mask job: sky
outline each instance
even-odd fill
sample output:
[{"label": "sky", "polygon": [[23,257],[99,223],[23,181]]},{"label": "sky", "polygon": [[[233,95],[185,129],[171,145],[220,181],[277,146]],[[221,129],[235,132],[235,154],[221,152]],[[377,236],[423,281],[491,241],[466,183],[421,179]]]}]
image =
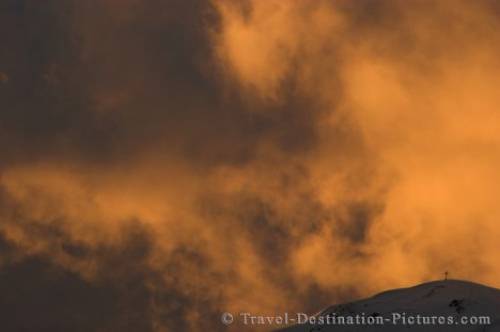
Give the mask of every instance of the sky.
[{"label": "sky", "polygon": [[220,312],[268,314],[280,312],[314,312],[333,303],[352,300],[387,289],[443,278],[445,270],[452,277],[500,287],[500,204],[500,134],[500,57],[500,6],[495,1],[255,0],[3,0],[0,5],[0,276],[2,324],[5,329],[24,331],[232,331],[220,323]]}]

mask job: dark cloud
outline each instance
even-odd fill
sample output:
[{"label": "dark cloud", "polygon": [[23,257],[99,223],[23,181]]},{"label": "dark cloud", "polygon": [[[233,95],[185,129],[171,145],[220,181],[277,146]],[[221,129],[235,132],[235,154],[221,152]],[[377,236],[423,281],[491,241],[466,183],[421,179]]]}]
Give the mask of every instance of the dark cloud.
[{"label": "dark cloud", "polygon": [[[134,331],[152,331],[151,321],[151,293],[145,286],[147,271],[142,271],[142,276],[136,272],[138,262],[133,255],[126,255],[137,250],[133,249],[122,252],[102,252],[100,256],[103,260],[102,268],[107,277],[95,283],[81,278],[79,274],[71,272],[52,262],[44,256],[35,256],[15,261],[4,262],[0,276],[0,286],[2,293],[0,304],[2,328],[11,331],[107,331],[111,330]],[[17,249],[2,241],[2,257],[10,251],[11,255]]]},{"label": "dark cloud", "polygon": [[3,163],[9,160],[43,157],[82,159],[86,161],[124,159],[144,150],[167,154],[178,153],[185,157],[208,165],[218,161],[241,162],[250,159],[253,147],[262,140],[275,140],[283,149],[292,149],[310,144],[314,136],[312,104],[293,97],[279,109],[249,116],[252,107],[270,107],[262,105],[246,105],[246,101],[236,96],[227,96],[221,89],[216,67],[210,64],[212,53],[208,29],[217,29],[217,15],[214,8],[206,1],[160,1],[145,3],[130,1],[117,4],[112,1],[78,2],[62,2],[54,0],[44,4],[27,0],[22,14],[3,13],[6,19],[2,20],[4,47],[2,68],[11,78],[11,82],[1,90],[6,111],[2,112],[3,149],[6,153]]}]

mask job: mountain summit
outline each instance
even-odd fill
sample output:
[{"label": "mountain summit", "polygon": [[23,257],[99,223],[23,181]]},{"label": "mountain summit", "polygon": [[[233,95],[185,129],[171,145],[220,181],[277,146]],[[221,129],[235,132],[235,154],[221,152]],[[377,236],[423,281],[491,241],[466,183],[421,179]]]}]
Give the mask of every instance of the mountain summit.
[{"label": "mountain summit", "polygon": [[297,325],[279,331],[282,332],[325,332],[384,331],[397,332],[410,331],[477,332],[500,332],[500,290],[474,283],[456,280],[445,280],[430,282],[409,288],[397,289],[384,292],[369,298],[349,303],[340,304],[329,307],[317,314],[309,317],[300,317]]}]

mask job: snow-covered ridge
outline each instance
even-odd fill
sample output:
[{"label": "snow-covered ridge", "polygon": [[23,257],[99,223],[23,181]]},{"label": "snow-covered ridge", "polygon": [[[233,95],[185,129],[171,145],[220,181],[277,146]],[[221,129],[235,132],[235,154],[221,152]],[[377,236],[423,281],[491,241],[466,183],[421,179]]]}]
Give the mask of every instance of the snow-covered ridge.
[{"label": "snow-covered ridge", "polygon": [[[302,324],[280,330],[282,332],[327,332],[334,331],[343,332],[366,331],[389,331],[393,332],[408,331],[500,332],[500,290],[470,282],[455,280],[444,280],[431,282],[409,288],[397,289],[384,292],[369,298],[349,303],[335,305],[325,309],[315,316],[316,324]],[[445,321],[439,322],[440,317],[444,317]],[[374,321],[383,322],[383,324],[375,324]],[[340,315],[344,320],[344,324],[339,319]],[[346,317],[351,317],[351,321],[347,322]],[[367,324],[368,319],[373,324]],[[357,317],[357,322],[352,323]]]}]

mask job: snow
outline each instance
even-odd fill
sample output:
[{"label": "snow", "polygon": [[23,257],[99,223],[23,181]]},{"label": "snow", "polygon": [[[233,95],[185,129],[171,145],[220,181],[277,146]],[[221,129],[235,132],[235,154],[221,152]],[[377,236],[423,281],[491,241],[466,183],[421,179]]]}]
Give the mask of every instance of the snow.
[{"label": "snow", "polygon": [[[313,317],[317,319],[322,317],[325,323],[327,316],[333,317],[346,316],[365,318],[384,320],[383,325],[353,324],[347,325],[331,324],[302,324],[280,330],[282,332],[327,332],[332,331],[345,332],[364,331],[368,332],[375,331],[388,331],[392,332],[407,331],[440,331],[447,332],[451,331],[462,332],[500,332],[500,290],[469,282],[456,280],[444,280],[422,284],[414,287],[387,291],[374,296],[370,298],[348,303],[331,306]],[[400,318],[395,325],[393,318],[398,315],[412,317],[416,321],[417,315],[430,317],[435,316],[442,316],[450,320],[442,324],[428,325],[403,323]],[[474,324],[461,324],[459,320],[478,316],[489,317],[489,324],[478,322]]]}]

